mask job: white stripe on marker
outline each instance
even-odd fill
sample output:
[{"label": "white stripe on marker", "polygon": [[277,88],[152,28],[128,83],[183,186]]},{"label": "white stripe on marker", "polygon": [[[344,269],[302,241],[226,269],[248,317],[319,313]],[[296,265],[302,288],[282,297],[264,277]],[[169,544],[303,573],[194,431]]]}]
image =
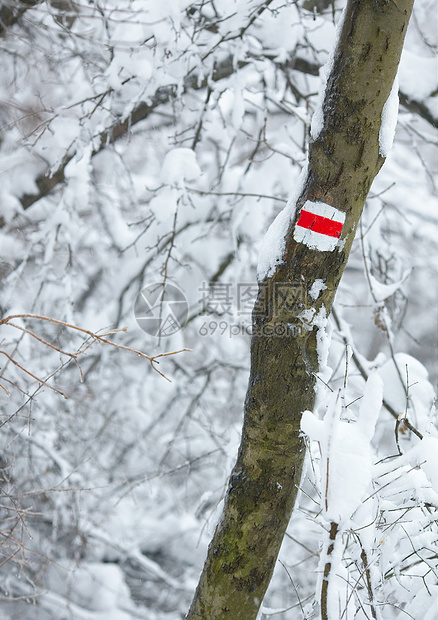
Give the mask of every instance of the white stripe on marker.
[{"label": "white stripe on marker", "polygon": [[306,201],[301,210],[299,218],[294,231],[294,239],[298,242],[303,243],[312,249],[320,251],[331,251],[335,249],[339,240],[345,220],[345,213],[325,203],[319,202]]}]

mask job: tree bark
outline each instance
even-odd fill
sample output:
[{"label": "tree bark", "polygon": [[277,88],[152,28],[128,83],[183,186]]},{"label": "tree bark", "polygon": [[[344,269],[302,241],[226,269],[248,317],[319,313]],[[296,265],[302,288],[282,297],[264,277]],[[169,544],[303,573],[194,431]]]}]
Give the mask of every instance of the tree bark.
[{"label": "tree bark", "polygon": [[[300,433],[301,413],[314,406],[316,373],[319,369],[317,349],[319,327],[306,318],[330,312],[334,297],[348,258],[357,225],[372,182],[385,160],[379,153],[379,135],[383,107],[389,96],[396,74],[413,0],[349,0],[323,102],[323,126],[319,135],[310,145],[307,177],[286,235],[284,253],[273,274],[259,283],[259,292],[253,315],[253,333],[251,345],[251,369],[245,405],[243,430],[237,461],[231,474],[222,518],[217,526],[187,620],[252,620],[256,617],[272,575],[278,554],[295,502],[301,478],[305,449]],[[322,203],[346,215],[337,247],[327,251],[313,248],[295,239],[294,235],[306,201]],[[326,287],[315,301],[309,291],[316,279],[321,279]]]}]

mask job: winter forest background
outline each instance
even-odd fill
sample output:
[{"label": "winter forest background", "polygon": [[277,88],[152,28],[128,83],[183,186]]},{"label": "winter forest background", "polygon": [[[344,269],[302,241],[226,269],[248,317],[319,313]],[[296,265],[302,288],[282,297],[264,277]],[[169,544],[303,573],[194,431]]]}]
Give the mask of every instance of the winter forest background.
[{"label": "winter forest background", "polygon": [[[186,613],[202,567],[239,442],[249,363],[250,313],[255,296],[258,250],[269,224],[285,204],[306,161],[310,122],[321,88],[320,71],[334,43],[343,2],[271,0],[116,0],[25,0],[0,4],[0,172],[1,384],[0,620],[176,620]],[[434,0],[416,0],[399,72],[400,107],[394,146],[370,193],[332,315],[329,368],[320,384],[316,416],[334,416],[333,395],[341,388],[338,473],[329,482],[347,517],[337,574],[344,620],[372,618],[367,601],[372,591],[379,619],[438,618],[438,429],[432,401],[437,378],[436,349],[438,113],[437,10]],[[319,552],[328,528],[321,513],[321,442],[309,440],[309,457],[301,492],[264,605],[262,618],[318,618]],[[139,329],[132,310],[142,288],[161,281],[178,285],[189,302],[186,327],[160,339]],[[369,478],[366,496],[358,495],[355,476],[347,472],[365,471]],[[324,435],[309,413],[306,430],[314,440]],[[189,349],[154,361],[140,356],[133,349],[149,356]],[[383,407],[376,386],[377,374],[383,381]],[[374,438],[366,423],[378,417]],[[363,553],[367,553],[370,571],[363,571]],[[104,344],[96,334],[121,346]],[[24,315],[55,318],[57,323]]]}]

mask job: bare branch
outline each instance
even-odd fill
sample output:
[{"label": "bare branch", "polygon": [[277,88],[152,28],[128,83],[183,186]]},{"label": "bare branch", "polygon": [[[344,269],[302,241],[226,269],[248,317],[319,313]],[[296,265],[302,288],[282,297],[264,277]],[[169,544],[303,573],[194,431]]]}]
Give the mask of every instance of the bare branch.
[{"label": "bare branch", "polygon": [[[116,123],[96,137],[99,144],[92,152],[92,156],[98,154],[108,145],[125,136],[133,126],[144,120],[159,107],[168,103],[177,97],[178,89],[177,83],[159,88],[148,102],[141,102],[133,110],[129,116],[122,121]],[[216,82],[230,77],[235,71],[249,65],[253,61],[242,61],[235,63],[234,58],[229,56],[222,63],[215,65],[209,77],[189,73],[184,80],[183,93],[193,90],[200,90],[207,87],[209,81]],[[65,155],[63,162],[56,171],[49,176],[45,173],[38,176],[35,182],[39,191],[33,194],[24,194],[19,199],[24,209],[28,208],[36,202],[49,194],[59,185],[65,181],[65,170],[68,164],[74,158],[75,152]],[[293,70],[315,76],[319,74],[320,65],[299,57],[293,56],[285,62],[276,64],[282,70]],[[438,119],[434,118],[428,109],[423,103],[412,100],[406,95],[400,92],[400,101],[406,108],[418,114],[433,126],[438,128]],[[263,52],[253,59],[269,59],[275,62],[273,57],[267,52]]]},{"label": "bare branch", "polygon": [[321,593],[321,616],[322,620],[329,620],[328,603],[328,596],[329,582],[332,565],[331,559],[334,549],[337,534],[339,527],[337,523],[333,522],[330,524],[329,545],[327,551],[327,557],[324,570]]},{"label": "bare branch", "polygon": [[[106,336],[122,331],[126,331],[126,328],[112,330],[102,335],[99,335],[91,331],[54,318],[31,314],[19,314],[6,317],[0,320],[0,325],[8,325],[18,329],[27,333],[47,346],[69,357],[77,362],[77,356],[84,353],[95,342],[108,345],[120,350],[128,351],[144,359],[148,360],[152,368],[170,383],[170,379],[163,374],[155,365],[159,363],[159,359],[165,357],[189,350],[190,349],[183,349],[176,351],[168,352],[150,356],[139,350],[119,344],[107,339]],[[92,339],[92,342],[87,344],[75,353],[71,353],[63,350],[49,343],[45,340],[39,337],[33,332],[17,325],[10,321],[18,318],[26,318],[35,319],[52,323],[71,329],[78,331],[86,335]],[[66,398],[68,397],[63,393],[49,385],[43,380],[34,375],[20,365],[9,355],[3,351],[0,352],[4,355],[16,366],[42,384],[57,392]],[[82,372],[79,366],[80,372],[82,377]]]}]

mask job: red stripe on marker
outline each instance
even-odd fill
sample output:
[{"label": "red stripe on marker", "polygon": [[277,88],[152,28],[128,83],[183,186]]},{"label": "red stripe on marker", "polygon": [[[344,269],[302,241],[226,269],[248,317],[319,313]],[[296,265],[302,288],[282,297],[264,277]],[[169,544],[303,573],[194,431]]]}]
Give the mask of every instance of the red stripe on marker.
[{"label": "red stripe on marker", "polygon": [[310,211],[302,210],[297,224],[299,226],[330,237],[339,238],[341,234],[343,223],[335,220],[312,213]]}]

